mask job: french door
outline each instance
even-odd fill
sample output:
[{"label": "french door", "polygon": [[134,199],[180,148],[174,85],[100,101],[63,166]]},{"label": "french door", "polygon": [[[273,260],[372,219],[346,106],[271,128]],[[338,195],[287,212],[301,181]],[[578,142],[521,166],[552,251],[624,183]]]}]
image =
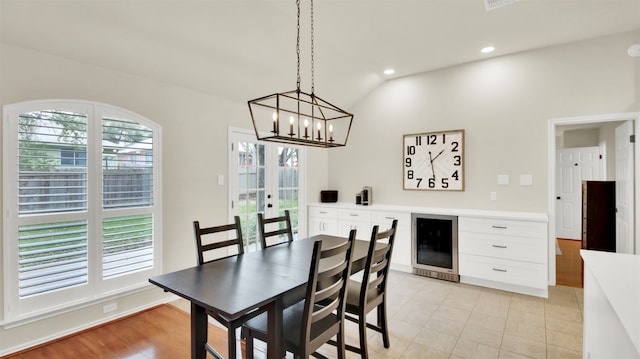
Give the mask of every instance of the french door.
[{"label": "french door", "polygon": [[298,218],[305,218],[306,201],[304,192],[299,189],[304,187],[305,179],[304,160],[306,154],[304,148],[269,142],[257,141],[254,132],[238,129],[229,129],[229,181],[230,217],[238,215],[241,219],[245,249],[251,251],[259,249],[257,218],[257,213],[263,213],[266,218],[278,216],[289,210],[291,218],[294,239],[298,238],[298,233],[306,233],[301,227],[305,223]]}]

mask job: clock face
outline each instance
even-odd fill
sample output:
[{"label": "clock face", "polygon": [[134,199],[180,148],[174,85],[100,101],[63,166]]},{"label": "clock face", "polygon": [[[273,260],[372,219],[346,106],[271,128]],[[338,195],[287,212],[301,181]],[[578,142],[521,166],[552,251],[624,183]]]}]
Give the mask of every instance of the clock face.
[{"label": "clock face", "polygon": [[439,190],[464,191],[464,130],[452,130],[448,131],[411,134],[406,134],[403,138],[403,189],[410,190]]}]

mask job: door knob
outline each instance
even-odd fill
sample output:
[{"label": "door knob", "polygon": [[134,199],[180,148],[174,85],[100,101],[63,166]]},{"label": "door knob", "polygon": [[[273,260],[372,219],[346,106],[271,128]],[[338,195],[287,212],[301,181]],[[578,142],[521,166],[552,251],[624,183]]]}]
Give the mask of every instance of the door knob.
[{"label": "door knob", "polygon": [[267,203],[267,208],[272,208],[273,206],[273,205],[269,203],[268,205]]}]

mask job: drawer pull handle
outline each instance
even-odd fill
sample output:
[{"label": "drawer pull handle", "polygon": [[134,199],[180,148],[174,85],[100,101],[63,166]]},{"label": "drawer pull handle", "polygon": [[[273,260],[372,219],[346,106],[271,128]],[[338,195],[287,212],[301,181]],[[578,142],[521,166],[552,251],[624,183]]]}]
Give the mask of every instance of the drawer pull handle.
[{"label": "drawer pull handle", "polygon": [[326,214],[329,212],[323,211],[319,211],[320,214]]},{"label": "drawer pull handle", "polygon": [[351,213],[350,216],[354,217],[358,217],[360,215]]},{"label": "drawer pull handle", "polygon": [[492,247],[497,248],[501,248],[506,249],[507,247],[507,245],[499,245],[493,244]]},{"label": "drawer pull handle", "polygon": [[507,272],[507,269],[499,268],[497,268],[493,267],[493,269],[492,267],[493,271],[502,272]]},{"label": "drawer pull handle", "polygon": [[387,217],[389,216],[385,217],[385,219],[394,220],[397,218],[393,217]]},{"label": "drawer pull handle", "polygon": [[507,226],[492,225],[492,228],[497,229],[507,229]]}]

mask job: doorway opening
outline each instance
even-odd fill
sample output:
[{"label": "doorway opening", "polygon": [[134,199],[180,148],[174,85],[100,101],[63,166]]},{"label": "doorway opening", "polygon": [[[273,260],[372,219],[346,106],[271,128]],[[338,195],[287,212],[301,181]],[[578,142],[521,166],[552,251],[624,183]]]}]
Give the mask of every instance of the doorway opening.
[{"label": "doorway opening", "polygon": [[[616,205],[618,209],[616,216],[616,232],[618,252],[635,253],[639,250],[636,221],[638,217],[634,207],[638,200],[638,194],[635,190],[639,179],[638,151],[628,137],[635,134],[640,113],[627,113],[606,115],[553,119],[549,121],[549,200],[549,284],[567,285],[566,275],[570,276],[570,281],[574,283],[576,273],[581,286],[582,263],[580,259],[582,214],[581,180],[607,180],[616,181]],[[565,155],[565,161],[567,153],[572,155],[575,161],[563,164],[560,155]],[[597,158],[589,158],[589,153],[597,153]],[[628,132],[625,138],[615,134]]]}]

